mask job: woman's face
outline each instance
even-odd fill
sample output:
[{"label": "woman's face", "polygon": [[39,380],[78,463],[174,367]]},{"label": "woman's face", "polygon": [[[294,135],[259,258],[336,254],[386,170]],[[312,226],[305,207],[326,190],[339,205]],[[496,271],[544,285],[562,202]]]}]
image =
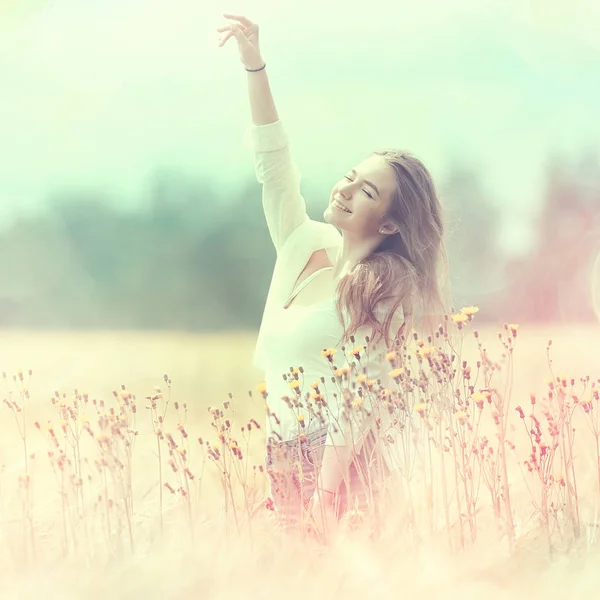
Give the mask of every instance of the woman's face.
[{"label": "woman's face", "polygon": [[396,180],[394,170],[382,156],[372,155],[350,170],[333,188],[328,206],[324,213],[324,220],[345,232],[350,233],[359,238],[366,238],[379,235],[379,229],[385,222],[385,216],[390,206],[392,195],[396,187]]}]

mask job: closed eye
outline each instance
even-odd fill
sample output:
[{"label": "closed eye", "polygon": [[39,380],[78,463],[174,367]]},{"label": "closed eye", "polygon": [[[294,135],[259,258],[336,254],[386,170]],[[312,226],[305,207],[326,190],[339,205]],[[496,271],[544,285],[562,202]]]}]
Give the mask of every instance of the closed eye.
[{"label": "closed eye", "polygon": [[[365,189],[363,187],[362,191],[371,199],[374,199],[373,195]],[[347,180],[351,182],[353,181],[350,177],[346,175],[345,178]]]}]

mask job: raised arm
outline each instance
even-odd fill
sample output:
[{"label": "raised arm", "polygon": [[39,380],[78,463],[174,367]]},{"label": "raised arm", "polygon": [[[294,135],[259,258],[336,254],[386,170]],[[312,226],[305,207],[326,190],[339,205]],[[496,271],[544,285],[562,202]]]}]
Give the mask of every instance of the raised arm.
[{"label": "raised arm", "polygon": [[218,45],[222,46],[232,37],[236,39],[242,62],[247,71],[248,89],[252,126],[248,133],[248,141],[255,156],[255,168],[257,179],[263,186],[262,196],[264,213],[272,240],[278,252],[292,232],[300,225],[308,220],[305,201],[300,192],[300,173],[291,157],[287,135],[279,118],[271,90],[267,72],[259,49],[258,26],[243,16],[227,14],[223,15],[235,23],[217,29],[224,35]]}]

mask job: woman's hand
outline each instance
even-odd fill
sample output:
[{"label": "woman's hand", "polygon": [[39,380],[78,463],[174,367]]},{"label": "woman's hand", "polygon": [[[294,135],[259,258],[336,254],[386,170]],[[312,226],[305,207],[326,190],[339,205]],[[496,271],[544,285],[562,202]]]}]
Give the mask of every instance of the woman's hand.
[{"label": "woman's hand", "polygon": [[223,34],[219,42],[219,47],[223,47],[232,36],[237,40],[241,61],[247,69],[258,69],[263,66],[264,62],[261,56],[259,45],[259,27],[244,16],[229,14],[224,14],[225,18],[236,21],[217,29],[218,32]]}]

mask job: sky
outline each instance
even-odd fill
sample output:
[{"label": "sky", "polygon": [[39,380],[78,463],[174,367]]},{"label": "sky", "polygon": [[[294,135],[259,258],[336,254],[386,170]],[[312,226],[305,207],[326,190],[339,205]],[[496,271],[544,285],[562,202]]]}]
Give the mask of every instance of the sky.
[{"label": "sky", "polygon": [[262,49],[281,119],[289,133],[294,156],[306,181],[325,195],[340,175],[379,145],[407,148],[424,160],[438,182],[457,164],[475,170],[504,214],[503,242],[514,254],[525,253],[531,244],[532,219],[538,211],[545,164],[551,154],[575,159],[582,150],[600,150],[600,4],[595,0],[555,0],[547,2],[519,0],[422,0],[415,2],[375,0],[356,5],[343,0],[235,0],[0,0],[0,69],[4,85],[0,102],[0,226],[19,213],[43,209],[52,193],[62,190],[102,190],[122,207],[142,206],[154,173],[162,169],[177,171],[195,181],[207,180],[224,194],[253,178],[252,158],[242,141],[250,120],[245,87],[245,74],[233,43],[218,49],[216,28],[224,22],[222,12],[243,13],[260,25]]}]

